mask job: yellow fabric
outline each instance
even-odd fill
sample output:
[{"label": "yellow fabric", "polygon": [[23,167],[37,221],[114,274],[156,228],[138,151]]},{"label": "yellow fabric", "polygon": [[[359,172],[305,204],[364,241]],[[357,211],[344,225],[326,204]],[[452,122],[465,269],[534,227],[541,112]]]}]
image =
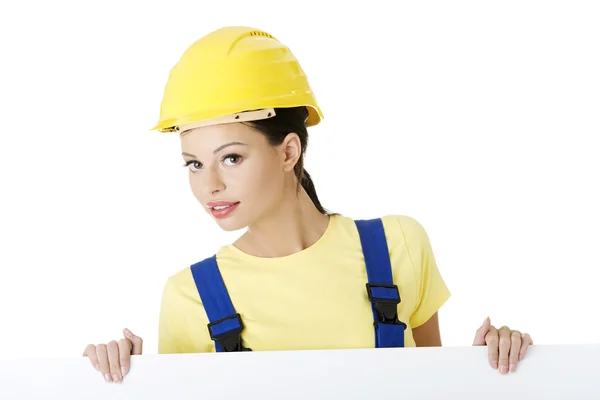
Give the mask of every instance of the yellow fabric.
[{"label": "yellow fabric", "polygon": [[[245,324],[242,343],[255,351],[278,350],[361,348],[374,348],[373,314],[365,289],[367,279],[358,232],[352,219],[341,215],[331,216],[326,233],[311,247],[289,256],[277,258],[260,258],[249,255],[230,245],[222,247],[217,253],[217,262],[235,308],[240,313]],[[415,347],[412,329],[425,323],[450,297],[450,293],[437,267],[428,236],[420,223],[409,216],[388,215],[382,218],[390,252],[394,278],[400,292],[399,318],[408,325],[405,335],[405,347]],[[159,353],[183,353],[214,352],[215,348],[207,330],[208,322],[189,267],[168,278],[164,290],[160,315],[159,338]]]}]

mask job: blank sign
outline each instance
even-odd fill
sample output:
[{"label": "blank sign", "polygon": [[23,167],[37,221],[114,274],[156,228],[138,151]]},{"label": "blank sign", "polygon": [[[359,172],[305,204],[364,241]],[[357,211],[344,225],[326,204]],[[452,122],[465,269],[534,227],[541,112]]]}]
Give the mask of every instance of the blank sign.
[{"label": "blank sign", "polygon": [[34,399],[47,398],[67,400],[126,399],[162,400],[239,399],[444,399],[600,399],[600,344],[582,345],[532,346],[515,373],[503,375],[488,366],[486,347],[423,348],[266,352],[223,354],[145,355],[132,357],[132,370],[121,383],[106,383],[86,358],[0,360],[0,399]]}]

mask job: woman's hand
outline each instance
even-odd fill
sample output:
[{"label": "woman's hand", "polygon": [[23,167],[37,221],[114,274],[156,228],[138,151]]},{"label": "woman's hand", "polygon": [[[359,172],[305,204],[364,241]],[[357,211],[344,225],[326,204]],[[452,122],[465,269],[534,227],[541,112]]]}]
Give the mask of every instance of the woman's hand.
[{"label": "woman's hand", "polygon": [[529,334],[523,334],[517,330],[512,330],[505,326],[498,329],[491,325],[489,316],[477,331],[474,339],[473,346],[488,346],[488,360],[493,369],[499,369],[500,373],[505,374],[509,371],[516,372],[517,363],[525,357],[529,346],[534,344]]},{"label": "woman's hand", "polygon": [[142,355],[143,341],[141,337],[135,335],[126,328],[123,332],[125,337],[121,339],[117,342],[113,340],[107,344],[92,345],[88,345],[84,351],[83,356],[88,357],[92,365],[96,370],[100,371],[107,382],[120,382],[130,369],[130,355]]}]

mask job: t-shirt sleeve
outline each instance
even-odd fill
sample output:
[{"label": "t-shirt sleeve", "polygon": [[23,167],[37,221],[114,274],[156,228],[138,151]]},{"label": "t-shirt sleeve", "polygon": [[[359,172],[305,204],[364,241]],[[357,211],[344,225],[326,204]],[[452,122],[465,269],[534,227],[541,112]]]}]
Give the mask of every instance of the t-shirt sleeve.
[{"label": "t-shirt sleeve", "polygon": [[410,318],[410,324],[413,329],[427,322],[441,307],[450,297],[451,293],[442,277],[437,265],[433,252],[429,237],[425,229],[417,220],[402,215],[399,219],[400,225],[403,232],[410,259],[413,265],[415,275],[417,299],[415,308]]},{"label": "t-shirt sleeve", "polygon": [[175,283],[172,278],[168,278],[163,290],[162,299],[160,310],[159,323],[158,346],[158,353],[163,354],[184,353],[187,346],[186,343],[187,337],[185,327],[178,311],[180,309],[178,302],[180,297]]}]

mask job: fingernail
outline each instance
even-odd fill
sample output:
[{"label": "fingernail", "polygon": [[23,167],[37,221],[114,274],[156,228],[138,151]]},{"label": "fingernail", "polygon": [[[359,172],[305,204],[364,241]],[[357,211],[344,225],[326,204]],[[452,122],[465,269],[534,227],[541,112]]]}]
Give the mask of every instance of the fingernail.
[{"label": "fingernail", "polygon": [[492,361],[492,366],[494,369],[498,369],[498,362],[496,361]]},{"label": "fingernail", "polygon": [[130,336],[132,335],[131,331],[130,331],[127,329],[125,329],[124,332],[126,335]]},{"label": "fingernail", "polygon": [[119,380],[119,376],[117,374],[113,374],[113,380],[114,382],[118,382]]},{"label": "fingernail", "polygon": [[507,372],[507,367],[503,365],[500,370],[501,374],[506,374]]},{"label": "fingernail", "polygon": [[106,373],[105,378],[107,382],[111,382],[111,378],[110,374],[107,374]]},{"label": "fingernail", "polygon": [[523,360],[524,357],[521,353],[519,356],[519,361]]},{"label": "fingernail", "polygon": [[515,372],[516,370],[516,365],[514,364],[510,364],[510,372]]},{"label": "fingernail", "polygon": [[489,319],[489,317],[487,317],[483,322],[483,324],[486,324]]},{"label": "fingernail", "polygon": [[95,369],[99,371],[100,369],[100,368],[99,364],[96,364],[95,367]]},{"label": "fingernail", "polygon": [[126,372],[125,367],[121,367],[121,371],[123,376],[127,375],[126,374]]}]

